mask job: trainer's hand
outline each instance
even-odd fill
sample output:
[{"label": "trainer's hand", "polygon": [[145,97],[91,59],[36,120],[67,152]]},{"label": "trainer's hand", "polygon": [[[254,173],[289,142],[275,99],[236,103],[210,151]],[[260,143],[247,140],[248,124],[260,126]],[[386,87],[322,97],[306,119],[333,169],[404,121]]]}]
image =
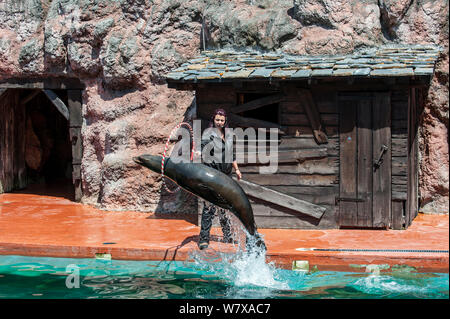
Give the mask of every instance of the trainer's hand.
[{"label": "trainer's hand", "polygon": [[201,152],[199,151],[194,151],[193,154],[195,158],[197,158],[201,157]]},{"label": "trainer's hand", "polygon": [[238,170],[237,168],[236,173],[238,179],[239,181],[242,177],[242,175],[239,169]]}]

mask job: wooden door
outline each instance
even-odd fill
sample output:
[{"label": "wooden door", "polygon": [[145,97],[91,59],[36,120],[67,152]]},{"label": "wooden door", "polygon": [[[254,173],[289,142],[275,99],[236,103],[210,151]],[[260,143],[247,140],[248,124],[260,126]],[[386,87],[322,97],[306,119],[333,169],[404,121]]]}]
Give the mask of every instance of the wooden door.
[{"label": "wooden door", "polygon": [[0,193],[7,192],[17,189],[23,189],[27,185],[25,160],[23,155],[25,151],[25,106],[19,102],[19,95],[17,90],[7,89],[0,89]]},{"label": "wooden door", "polygon": [[340,149],[340,194],[336,199],[339,209],[338,225],[342,227],[371,228],[389,228],[391,206],[391,106],[389,93],[360,94],[352,94],[340,95],[339,105]]}]

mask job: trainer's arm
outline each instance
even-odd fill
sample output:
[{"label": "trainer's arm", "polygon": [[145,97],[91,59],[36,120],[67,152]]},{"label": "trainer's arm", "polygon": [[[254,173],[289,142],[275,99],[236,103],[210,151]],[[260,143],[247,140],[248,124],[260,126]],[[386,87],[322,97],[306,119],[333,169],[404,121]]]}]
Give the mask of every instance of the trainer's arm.
[{"label": "trainer's arm", "polygon": [[236,160],[234,161],[233,161],[232,165],[235,170],[238,180],[240,180],[242,177],[242,175],[240,171]]}]

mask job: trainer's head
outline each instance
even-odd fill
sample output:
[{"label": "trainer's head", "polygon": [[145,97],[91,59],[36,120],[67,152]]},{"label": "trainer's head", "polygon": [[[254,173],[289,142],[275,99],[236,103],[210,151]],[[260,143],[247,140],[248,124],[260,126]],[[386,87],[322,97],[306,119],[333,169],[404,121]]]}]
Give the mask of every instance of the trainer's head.
[{"label": "trainer's head", "polygon": [[225,110],[220,108],[219,108],[215,110],[212,117],[211,118],[210,122],[209,127],[216,127],[222,129],[229,127],[228,126],[227,115]]}]

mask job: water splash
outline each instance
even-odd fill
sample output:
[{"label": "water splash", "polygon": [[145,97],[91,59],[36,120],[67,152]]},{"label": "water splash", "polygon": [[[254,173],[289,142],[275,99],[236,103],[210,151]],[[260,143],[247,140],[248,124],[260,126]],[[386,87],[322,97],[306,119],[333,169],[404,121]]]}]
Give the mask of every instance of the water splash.
[{"label": "water splash", "polygon": [[260,244],[261,239],[264,240],[263,235],[251,236],[237,219],[230,214],[229,217],[232,227],[233,238],[237,241],[233,244],[234,252],[224,252],[210,248],[205,251],[191,251],[189,261],[194,262],[194,267],[216,274],[230,283],[230,287],[233,287],[231,294],[236,294],[239,288],[242,294],[242,288],[251,288],[262,289],[266,288],[268,293],[271,289],[282,290],[289,289],[288,283],[283,280],[273,262],[266,263],[266,247]]},{"label": "water splash", "polygon": [[384,297],[394,298],[397,296],[402,296],[407,295],[419,298],[425,295],[438,295],[442,292],[448,291],[448,280],[435,280],[440,276],[431,276],[427,278],[418,273],[413,273],[408,277],[402,278],[393,273],[380,274],[374,273],[360,279],[353,283],[353,287],[366,294],[373,295],[378,295]]}]

